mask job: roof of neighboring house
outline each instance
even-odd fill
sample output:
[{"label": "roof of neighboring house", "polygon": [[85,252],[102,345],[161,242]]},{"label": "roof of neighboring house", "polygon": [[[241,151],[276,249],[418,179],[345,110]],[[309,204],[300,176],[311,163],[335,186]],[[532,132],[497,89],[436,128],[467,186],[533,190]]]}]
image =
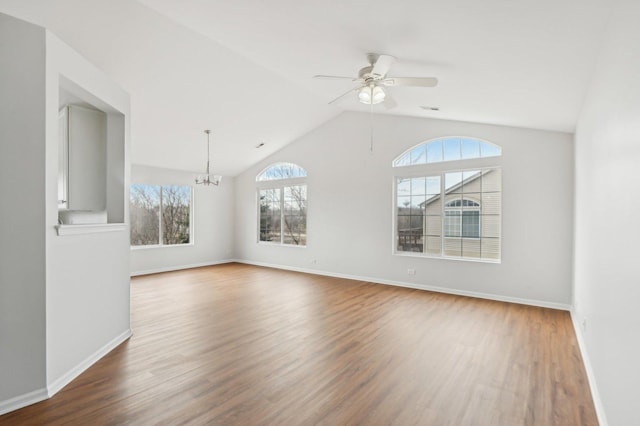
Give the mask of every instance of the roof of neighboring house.
[{"label": "roof of neighboring house", "polygon": [[[469,183],[474,181],[484,175],[490,173],[493,169],[486,169],[480,171],[472,176],[462,180],[445,191],[445,195],[451,193],[465,185]],[[428,199],[419,205],[425,207],[432,203],[440,198],[440,194],[435,194]]]}]

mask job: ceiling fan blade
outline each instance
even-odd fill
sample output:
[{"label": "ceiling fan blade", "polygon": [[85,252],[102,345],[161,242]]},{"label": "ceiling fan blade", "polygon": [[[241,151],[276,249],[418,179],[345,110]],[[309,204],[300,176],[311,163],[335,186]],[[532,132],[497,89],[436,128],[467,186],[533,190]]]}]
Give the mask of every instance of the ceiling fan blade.
[{"label": "ceiling fan blade", "polygon": [[334,104],[342,100],[349,95],[354,92],[358,90],[362,86],[358,86],[352,89],[351,89],[343,94],[334,99],[328,103],[329,105]]},{"label": "ceiling fan blade", "polygon": [[329,79],[336,80],[334,79],[345,80],[349,80],[353,81],[356,80],[355,78],[351,77],[340,76],[324,75],[314,75],[313,78],[316,79]]},{"label": "ceiling fan blade", "polygon": [[429,77],[390,77],[382,80],[382,84],[386,86],[402,86],[425,87],[433,87],[437,86],[438,82],[437,78]]},{"label": "ceiling fan blade", "polygon": [[395,60],[395,57],[389,55],[385,55],[381,54],[382,55],[378,55],[377,59],[373,65],[371,72],[373,74],[382,77],[386,76],[392,64]]},{"label": "ceiling fan blade", "polygon": [[387,109],[392,109],[398,106],[398,105],[394,98],[389,95],[388,90],[386,93],[385,99],[382,103],[383,106]]}]

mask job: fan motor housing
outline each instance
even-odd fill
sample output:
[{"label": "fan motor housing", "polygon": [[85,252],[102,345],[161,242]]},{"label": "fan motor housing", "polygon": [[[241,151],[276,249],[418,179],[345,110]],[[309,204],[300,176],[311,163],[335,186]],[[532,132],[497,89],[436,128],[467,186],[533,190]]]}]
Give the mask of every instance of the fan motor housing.
[{"label": "fan motor housing", "polygon": [[369,65],[371,66],[362,67],[364,68],[360,69],[358,74],[360,79],[362,79],[365,81],[372,79],[376,78],[375,77],[371,72],[373,70],[373,66]]}]

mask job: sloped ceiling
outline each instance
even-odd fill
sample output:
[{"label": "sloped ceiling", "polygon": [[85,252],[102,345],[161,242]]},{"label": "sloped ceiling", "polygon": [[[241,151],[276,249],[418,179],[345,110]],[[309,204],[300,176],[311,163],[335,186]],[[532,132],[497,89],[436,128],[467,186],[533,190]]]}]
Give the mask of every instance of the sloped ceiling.
[{"label": "sloped ceiling", "polygon": [[[451,119],[572,132],[592,73],[611,6],[610,0],[540,0],[524,2],[501,0],[409,0],[395,1],[329,0],[313,2],[286,0],[259,1],[251,0],[1,0],[0,11],[45,26],[114,78],[132,95],[133,163],[193,171],[203,170],[206,153],[204,129],[212,128],[213,164],[216,172],[233,176],[344,110],[368,110],[353,97],[331,107],[326,103],[352,87],[352,82],[312,80],[314,73],[356,76],[358,69],[366,65],[366,52],[388,53],[398,58],[390,74],[397,76],[437,76],[441,83],[435,88],[392,88],[391,93],[399,105],[390,111],[377,106],[377,113]],[[438,106],[439,112],[425,112],[419,106]],[[263,149],[254,147],[264,141]]]}]

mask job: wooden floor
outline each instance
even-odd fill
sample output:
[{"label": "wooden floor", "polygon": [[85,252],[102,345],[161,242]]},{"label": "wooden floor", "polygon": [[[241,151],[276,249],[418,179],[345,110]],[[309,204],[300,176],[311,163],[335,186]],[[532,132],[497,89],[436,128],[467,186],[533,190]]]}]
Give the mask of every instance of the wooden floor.
[{"label": "wooden floor", "polygon": [[0,417],[0,424],[93,424],[376,425],[597,425],[596,417],[575,335],[567,312],[277,270],[237,264],[230,264],[147,276],[131,279],[133,336],[50,399]]}]

